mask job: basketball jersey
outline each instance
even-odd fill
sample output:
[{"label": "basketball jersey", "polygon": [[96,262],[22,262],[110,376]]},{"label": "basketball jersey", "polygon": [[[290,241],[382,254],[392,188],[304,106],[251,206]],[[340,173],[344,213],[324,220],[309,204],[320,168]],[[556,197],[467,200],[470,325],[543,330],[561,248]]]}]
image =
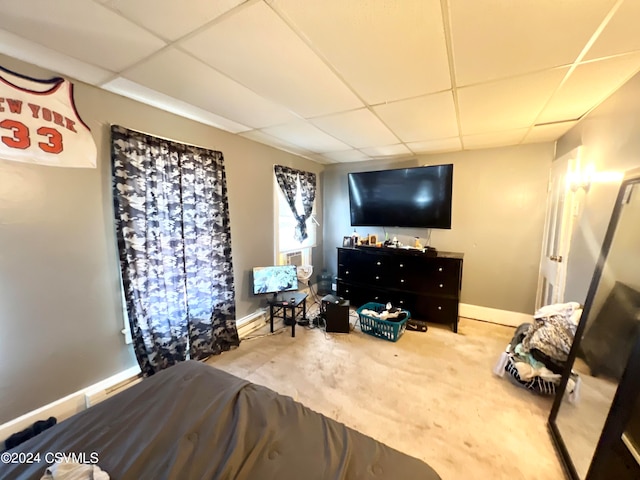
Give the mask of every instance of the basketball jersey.
[{"label": "basketball jersey", "polygon": [[73,97],[73,83],[60,77],[44,80],[40,80],[21,75],[0,67],[0,159],[36,164],[63,167],[96,168],[97,149],[89,128],[81,119],[76,110]]}]

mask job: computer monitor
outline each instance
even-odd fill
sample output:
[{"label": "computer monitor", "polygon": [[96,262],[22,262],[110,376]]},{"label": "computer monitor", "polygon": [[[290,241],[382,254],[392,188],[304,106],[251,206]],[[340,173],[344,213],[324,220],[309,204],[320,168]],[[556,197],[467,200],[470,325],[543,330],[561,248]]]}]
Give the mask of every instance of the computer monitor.
[{"label": "computer monitor", "polygon": [[281,292],[298,290],[298,284],[297,269],[295,265],[279,265],[277,266],[254,267],[253,272],[252,287],[254,295],[265,294],[273,294],[275,298]]}]

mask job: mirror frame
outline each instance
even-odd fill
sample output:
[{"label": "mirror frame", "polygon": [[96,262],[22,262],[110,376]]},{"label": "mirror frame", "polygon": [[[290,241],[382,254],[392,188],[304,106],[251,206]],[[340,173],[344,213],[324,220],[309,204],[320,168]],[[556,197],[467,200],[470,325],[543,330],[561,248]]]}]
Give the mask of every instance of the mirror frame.
[{"label": "mirror frame", "polygon": [[[615,203],[588,291],[580,321],[578,325],[562,377],[549,416],[547,425],[553,441],[559,454],[563,467],[570,478],[574,480],[583,480],[578,474],[556,422],[559,409],[563,402],[565,390],[569,379],[592,306],[602,275],[604,266],[611,247],[620,216],[627,186],[634,183],[640,184],[640,169],[634,169],[627,172],[620,184]],[[623,379],[621,379],[602,431],[609,421],[609,416],[616,402]],[[594,456],[589,461],[589,469],[586,475],[588,479],[594,457],[597,453],[603,440],[601,431],[601,435],[595,449]],[[623,378],[627,375],[623,374]]]}]

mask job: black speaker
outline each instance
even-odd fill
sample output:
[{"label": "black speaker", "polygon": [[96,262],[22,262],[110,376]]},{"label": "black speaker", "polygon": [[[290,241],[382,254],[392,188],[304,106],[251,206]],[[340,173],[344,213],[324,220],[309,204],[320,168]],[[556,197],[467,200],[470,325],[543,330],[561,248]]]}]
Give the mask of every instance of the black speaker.
[{"label": "black speaker", "polygon": [[332,295],[328,295],[322,299],[322,303],[326,324],[326,332],[343,333],[350,333],[349,314],[349,301],[347,300],[337,298]]}]

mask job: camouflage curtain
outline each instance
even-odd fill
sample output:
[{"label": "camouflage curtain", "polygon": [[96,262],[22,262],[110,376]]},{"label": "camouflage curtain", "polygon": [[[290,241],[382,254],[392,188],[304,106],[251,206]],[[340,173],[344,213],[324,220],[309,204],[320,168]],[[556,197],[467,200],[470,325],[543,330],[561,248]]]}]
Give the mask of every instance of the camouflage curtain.
[{"label": "camouflage curtain", "polygon": [[158,138],[116,126],[111,126],[112,143],[113,189],[116,227],[124,292],[136,356],[145,377],[187,358],[202,359],[240,344],[235,324],[235,302],[227,189],[222,153]]},{"label": "camouflage curtain", "polygon": [[[295,239],[302,243],[308,237],[307,230],[306,221],[311,215],[316,192],[316,174],[278,165],[274,165],[274,172],[278,183],[297,222],[295,233]],[[298,179],[300,183],[303,212],[298,213],[295,203]]]}]

